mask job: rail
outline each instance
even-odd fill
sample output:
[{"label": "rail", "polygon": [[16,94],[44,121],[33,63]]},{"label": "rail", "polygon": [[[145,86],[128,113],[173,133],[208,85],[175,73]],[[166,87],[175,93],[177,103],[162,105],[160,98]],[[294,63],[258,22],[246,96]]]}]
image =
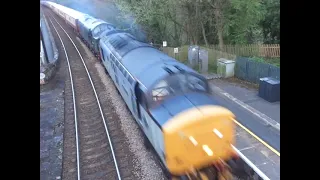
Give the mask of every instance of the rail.
[{"label": "rail", "polygon": [[[55,22],[58,24],[70,41],[77,52],[81,60],[83,66],[86,72],[86,74],[90,82],[91,87],[101,116],[101,120],[103,123],[104,127],[107,137],[112,156],[116,172],[117,178],[119,180],[121,180],[120,172],[119,169],[113,146],[106,121],[104,114],[102,110],[99,98],[96,91],[95,86],[91,77],[90,73],[82,56],[77,47],[72,39],[66,31],[61,25],[53,16],[51,13],[50,13]],[[72,70],[65,46],[57,30],[54,25],[50,18],[50,21],[56,32],[58,36],[63,47],[68,65],[70,79],[71,81],[71,85],[73,102],[74,116],[75,130],[76,136],[76,140],[77,170],[77,179],[80,180],[82,176],[81,175],[80,149],[79,142],[80,140],[78,131],[79,125],[78,127],[78,122],[79,120],[77,119],[78,113],[76,103],[76,95],[74,87],[75,87],[75,84],[72,77],[74,76],[72,72]]]}]

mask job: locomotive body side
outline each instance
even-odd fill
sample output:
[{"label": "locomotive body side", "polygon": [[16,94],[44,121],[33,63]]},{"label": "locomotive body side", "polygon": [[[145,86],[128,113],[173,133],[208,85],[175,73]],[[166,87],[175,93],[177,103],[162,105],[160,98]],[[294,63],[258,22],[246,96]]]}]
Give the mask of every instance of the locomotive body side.
[{"label": "locomotive body side", "polygon": [[102,37],[99,44],[100,48],[100,56],[102,57],[102,61],[109,75],[112,79],[113,80],[116,87],[119,91],[123,99],[127,105],[131,112],[133,112],[135,106],[135,102],[134,98],[135,96],[134,89],[135,85],[134,78],[131,74],[115,56],[113,51],[108,47],[108,43],[106,38]]},{"label": "locomotive body side", "polygon": [[[123,59],[119,60],[115,55],[114,48],[110,48],[110,44],[107,40],[112,40],[105,37],[102,37],[100,41],[100,53],[102,61],[108,73],[114,82],[116,87],[120,93],[127,106],[140,128],[144,133],[144,135],[152,146],[158,156],[165,167],[165,165],[163,139],[163,135],[160,126],[152,118],[149,114],[146,105],[145,89],[138,80],[134,78],[133,74],[124,65]],[[131,55],[128,60],[134,60]],[[123,54],[121,51],[116,54]],[[141,44],[141,48],[146,45]],[[154,72],[159,75],[160,72]],[[139,49],[139,46],[135,47]],[[130,50],[130,48],[126,50]],[[134,51],[135,49],[131,50]],[[135,65],[139,66],[138,64]],[[161,73],[164,74],[164,72]]]}]

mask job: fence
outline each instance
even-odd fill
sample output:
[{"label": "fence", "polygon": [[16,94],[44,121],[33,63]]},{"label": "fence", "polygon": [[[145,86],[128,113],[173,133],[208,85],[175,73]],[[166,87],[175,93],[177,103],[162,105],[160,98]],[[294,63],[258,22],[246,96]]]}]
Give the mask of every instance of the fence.
[{"label": "fence", "polygon": [[47,56],[47,63],[54,63],[58,58],[58,50],[49,25],[41,9],[40,10],[40,34],[42,37],[43,46],[45,49]]},{"label": "fence", "polygon": [[40,85],[43,84],[47,83],[47,82],[52,76],[55,73],[59,55],[57,47],[54,40],[53,35],[50,28],[48,23],[43,13],[42,14],[42,10],[40,7]]},{"label": "fence", "polygon": [[[234,60],[236,59],[236,55],[230,54],[225,52],[219,51],[215,49],[203,47],[200,48],[208,51],[208,71],[209,73],[213,73],[216,72],[217,67],[216,64],[217,59],[222,58],[231,59],[229,60]],[[183,63],[187,64],[188,62],[188,50],[189,46],[183,46],[178,48],[178,53],[174,53],[174,48],[170,47],[163,47],[162,50],[164,52],[170,56],[174,58]]]},{"label": "fence", "polygon": [[236,59],[235,72],[235,76],[246,81],[247,81],[258,84],[259,83],[259,79],[263,77],[272,77],[277,79],[280,80],[280,68],[277,67],[269,64],[253,61],[243,57],[237,57]]},{"label": "fence", "polygon": [[[252,50],[248,50],[243,46],[238,48],[226,45],[224,50],[222,51],[217,50],[215,46],[210,46],[209,48],[203,47],[200,48],[208,51],[208,73],[216,73],[217,69],[217,59],[222,58],[236,61],[235,72],[235,76],[246,81],[254,83],[259,83],[259,79],[262,77],[273,77],[280,80],[280,68],[267,63],[278,64],[280,62],[279,58],[273,58],[275,62],[265,61],[269,63],[260,62],[251,60],[245,57],[241,57],[241,55],[254,56],[254,53],[258,53]],[[162,51],[166,53],[170,56],[173,57],[183,63],[188,64],[188,50],[189,46],[183,46],[178,48],[178,52],[174,54],[174,48],[170,47],[161,47]],[[272,55],[270,49],[278,45],[271,46],[271,45],[260,46],[262,45],[248,45],[248,49],[253,49],[259,47],[259,53],[265,53],[265,55],[269,53],[268,57],[269,56],[276,56],[276,53]],[[269,50],[265,50],[261,51],[261,49],[266,49],[270,46]],[[280,46],[279,51],[280,53]]]},{"label": "fence", "polygon": [[[208,51],[208,65],[209,73],[212,72],[216,72],[217,66],[216,68],[216,63],[217,59],[222,58],[233,60],[240,56],[241,57],[259,57],[276,58],[276,60],[275,64],[279,64],[280,50],[280,45],[278,44],[264,44],[260,45],[256,44],[253,44],[249,45],[224,45],[221,51],[219,49],[218,45],[211,45],[208,47],[200,47]],[[187,63],[188,55],[188,47],[190,46],[181,46],[183,47],[178,47],[178,53],[174,53],[174,48],[172,47],[162,47],[163,52],[167,53],[170,56],[184,63]]]},{"label": "fence", "polygon": [[[251,44],[247,45],[224,45],[221,50],[223,52],[236,55],[239,56],[251,57],[253,56],[260,57],[264,57],[273,58],[280,57],[280,45],[278,44]],[[218,45],[209,45],[210,49],[216,49],[216,50],[220,49]]]}]

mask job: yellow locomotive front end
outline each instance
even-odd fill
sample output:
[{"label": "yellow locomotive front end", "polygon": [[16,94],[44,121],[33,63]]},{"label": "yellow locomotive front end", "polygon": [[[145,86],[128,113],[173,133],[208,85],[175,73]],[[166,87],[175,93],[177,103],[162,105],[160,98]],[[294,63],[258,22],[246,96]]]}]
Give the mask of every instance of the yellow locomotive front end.
[{"label": "yellow locomotive front end", "polygon": [[234,143],[235,139],[234,135],[235,131],[235,126],[232,120],[234,118],[234,114],[230,111],[220,106],[215,106],[209,105],[207,106],[202,106],[189,109],[180,113],[166,123],[163,127],[164,138],[166,157],[166,162],[168,170],[174,175],[179,176],[192,173],[196,170],[200,170],[209,166],[213,166],[218,165],[236,156],[236,154],[230,145]]}]

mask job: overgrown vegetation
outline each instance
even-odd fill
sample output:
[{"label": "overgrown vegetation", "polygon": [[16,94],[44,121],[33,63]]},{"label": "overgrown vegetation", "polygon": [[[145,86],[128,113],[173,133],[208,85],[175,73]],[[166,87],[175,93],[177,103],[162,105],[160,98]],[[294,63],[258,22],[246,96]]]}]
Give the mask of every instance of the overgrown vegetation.
[{"label": "overgrown vegetation", "polygon": [[249,58],[254,61],[259,62],[270,64],[275,66],[280,67],[280,58],[270,58],[254,57]]},{"label": "overgrown vegetation", "polygon": [[222,46],[225,44],[253,44],[257,43],[280,44],[280,0],[76,0],[54,0],[59,3],[82,12],[87,13],[117,25],[120,29],[127,29],[142,40],[151,41],[156,44],[161,44],[165,39],[168,43],[168,46],[175,47],[192,44],[203,45],[218,44]]},{"label": "overgrown vegetation", "polygon": [[280,43],[280,0],[114,0],[120,10],[124,13],[130,13],[134,18],[136,24],[140,24],[146,32],[149,41],[157,44],[161,44],[163,40],[168,41],[168,45],[172,47],[194,44],[202,45],[217,44],[221,46],[225,44],[240,44],[263,43]]}]

